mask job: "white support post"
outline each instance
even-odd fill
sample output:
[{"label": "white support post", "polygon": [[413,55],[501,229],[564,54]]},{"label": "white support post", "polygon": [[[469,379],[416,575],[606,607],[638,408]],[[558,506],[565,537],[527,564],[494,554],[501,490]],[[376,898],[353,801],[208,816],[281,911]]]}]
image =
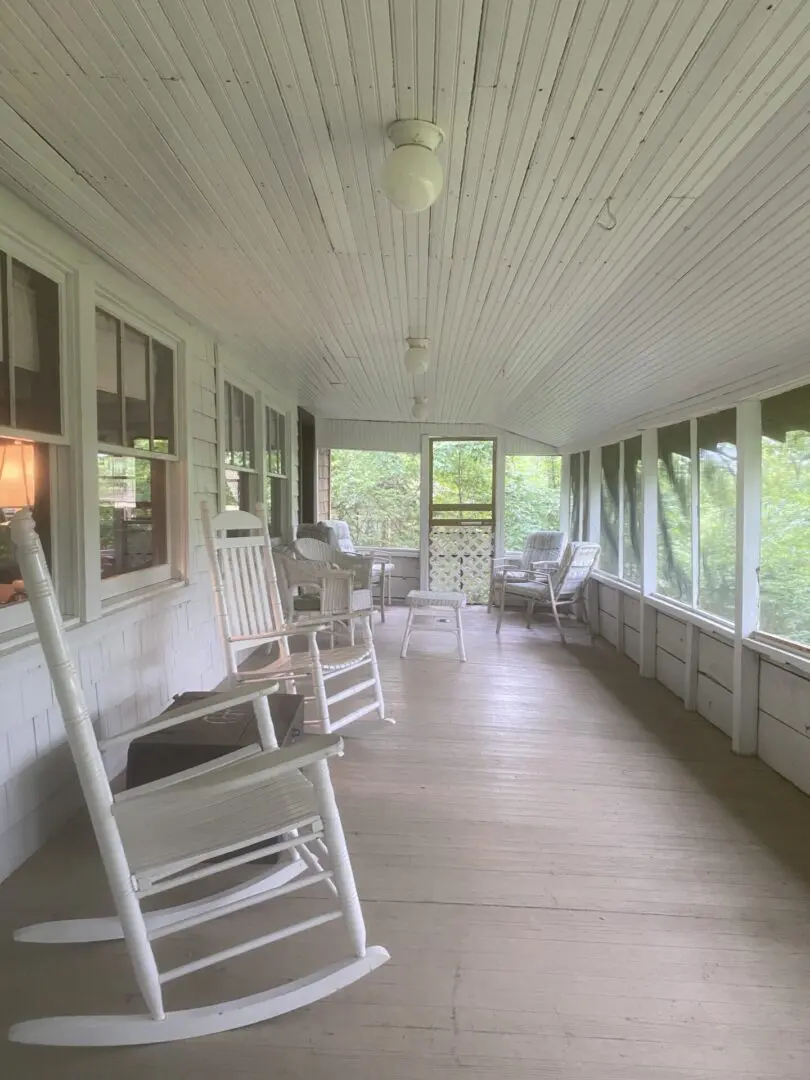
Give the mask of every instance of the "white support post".
[{"label": "white support post", "polygon": [[647,600],[656,590],[657,582],[658,481],[657,476],[657,464],[658,446],[656,429],[648,429],[642,432],[642,507],[640,629],[639,666],[641,676],[655,679],[656,669],[656,646],[657,612]]},{"label": "white support post", "polygon": [[[697,418],[690,421],[690,449],[691,471],[690,502],[691,544],[691,603],[693,608],[698,608],[700,571],[699,564],[700,542],[699,492],[699,458],[697,428],[698,424]],[[686,624],[683,702],[688,711],[696,711],[697,697],[699,637],[699,629],[692,621]]]},{"label": "white support post", "polygon": [[760,552],[761,478],[761,406],[759,401],[746,401],[737,406],[737,509],[735,638],[734,649],[732,747],[737,754],[755,755],[758,747],[759,654],[745,646],[745,640],[757,629],[759,609],[758,580]]},{"label": "white support post", "polygon": [[590,450],[589,461],[589,472],[588,495],[589,503],[588,518],[588,536],[583,535],[583,540],[595,543],[600,543],[601,535],[601,447],[597,447]]},{"label": "white support post", "polygon": [[[618,504],[617,543],[617,576],[622,579],[624,571],[624,536],[625,490],[624,476],[625,468],[625,441],[620,441],[619,446]],[[619,588],[616,592],[616,650],[623,655],[625,651],[625,619],[624,615],[625,593]]]},{"label": "white support post", "polygon": [[571,455],[562,455],[561,462],[560,505],[560,530],[566,533],[569,539],[574,539],[571,535],[570,506],[571,471]]},{"label": "white support post", "polygon": [[420,501],[420,589],[425,590],[429,589],[429,522],[430,488],[431,479],[430,472],[430,437],[422,434],[421,439]]},{"label": "white support post", "polygon": [[494,552],[495,557],[504,556],[504,516],[505,494],[505,445],[503,439],[496,439],[494,443],[495,464],[494,479],[494,513],[495,519]]}]

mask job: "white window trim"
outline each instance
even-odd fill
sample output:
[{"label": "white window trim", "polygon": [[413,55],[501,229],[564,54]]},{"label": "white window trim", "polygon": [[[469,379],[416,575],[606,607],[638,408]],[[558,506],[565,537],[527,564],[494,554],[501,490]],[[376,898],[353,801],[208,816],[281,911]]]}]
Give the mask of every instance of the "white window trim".
[{"label": "white window trim", "polygon": [[[187,413],[190,397],[188,366],[186,360],[185,341],[143,315],[116,295],[94,283],[92,349],[88,354],[92,359],[83,375],[87,380],[87,401],[92,387],[93,406],[90,415],[83,415],[83,434],[92,446],[93,474],[83,485],[85,498],[94,497],[96,504],[93,529],[85,522],[84,538],[88,563],[92,558],[96,570],[87,576],[85,618],[89,622],[102,616],[120,601],[132,597],[137,601],[144,590],[188,584],[187,570],[191,563],[189,523],[192,509],[188,492],[190,469],[183,463],[191,460],[191,433]],[[96,416],[95,313],[98,308],[172,350],[174,358],[173,382],[175,453],[166,454],[99,442]],[[166,462],[167,563],[102,579],[98,507],[98,453]]]},{"label": "white window trim", "polygon": [[[277,535],[271,536],[271,540],[279,546],[288,538],[292,539],[292,510],[290,476],[291,449],[290,438],[290,415],[285,409],[276,407],[268,395],[260,393],[257,397],[261,408],[261,443],[259,491],[260,501],[266,512],[266,483],[269,478],[284,480],[283,499],[281,510],[282,532]],[[267,447],[267,408],[284,417],[284,454],[286,473],[269,472],[266,467]],[[268,526],[271,524],[267,515]]]}]

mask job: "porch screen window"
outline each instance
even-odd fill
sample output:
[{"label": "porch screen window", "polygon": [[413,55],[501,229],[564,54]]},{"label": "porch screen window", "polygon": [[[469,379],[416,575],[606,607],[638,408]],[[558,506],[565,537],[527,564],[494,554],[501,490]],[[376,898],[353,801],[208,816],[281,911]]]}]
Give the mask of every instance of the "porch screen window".
[{"label": "porch screen window", "polygon": [[607,573],[619,575],[620,523],[620,445],[616,443],[602,448],[601,455],[601,505],[600,538],[601,545],[600,568]]},{"label": "porch screen window", "polygon": [[810,645],[810,503],[810,386],[803,386],[764,400],[762,406],[761,452],[762,456],[761,503],[760,598],[759,628],[766,633],[783,637],[806,646]]},{"label": "porch screen window", "polygon": [[735,617],[736,571],[736,493],[737,471],[736,436],[736,409],[730,409],[701,417],[697,421],[699,544],[698,577],[698,606],[711,614],[732,622]]},{"label": "porch screen window", "polygon": [[504,513],[504,547],[506,551],[522,551],[527,534],[537,530],[559,530],[561,458],[554,456],[506,455],[505,460]]},{"label": "porch screen window", "polygon": [[254,396],[225,381],[224,433],[225,497],[227,509],[238,509],[254,513],[257,499],[257,468],[255,448],[255,407]]},{"label": "porch screen window", "polygon": [[569,512],[569,533],[572,540],[580,539],[581,521],[580,513],[582,496],[581,477],[581,453],[575,453],[570,456]]},{"label": "porch screen window", "polygon": [[348,522],[355,545],[388,549],[418,549],[420,542],[420,455],[415,453],[363,450],[332,449],[330,454],[331,518]]},{"label": "porch screen window", "polygon": [[286,418],[284,414],[266,406],[265,411],[265,501],[267,509],[268,526],[271,537],[280,538],[284,535],[287,509],[288,480],[286,454]]},{"label": "porch screen window", "polygon": [[101,309],[96,309],[96,330],[98,454],[98,492],[100,519],[101,575],[103,579],[169,566],[168,470],[176,452],[175,407],[175,350]]},{"label": "porch screen window", "polygon": [[641,579],[642,496],[643,492],[642,469],[642,441],[640,435],[624,441],[623,482],[622,486],[623,504],[621,563],[620,576],[626,580],[638,584]]},{"label": "porch screen window", "polygon": [[661,594],[686,604],[693,603],[692,574],[692,479],[691,424],[687,421],[659,429],[658,436],[658,577],[657,588]]}]

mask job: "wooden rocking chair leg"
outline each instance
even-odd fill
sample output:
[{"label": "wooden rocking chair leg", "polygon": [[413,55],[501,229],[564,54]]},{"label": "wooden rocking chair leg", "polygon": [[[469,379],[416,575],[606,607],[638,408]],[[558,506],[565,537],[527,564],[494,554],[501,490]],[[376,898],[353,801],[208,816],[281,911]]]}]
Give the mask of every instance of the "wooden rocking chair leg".
[{"label": "wooden rocking chair leg", "polygon": [[411,606],[408,613],[404,635],[400,655],[403,659],[407,657],[407,652],[411,635],[414,611],[414,608]]},{"label": "wooden rocking chair leg", "polygon": [[344,834],[326,761],[322,759],[303,770],[314,786],[324,830],[325,842],[330,855],[331,867],[346,926],[355,955],[362,959],[366,953],[366,930]]},{"label": "wooden rocking chair leg", "polygon": [[253,702],[253,709],[257,724],[261,744],[264,749],[278,749],[278,743],[273,723],[268,698],[260,697]]},{"label": "wooden rocking chair leg", "polygon": [[529,599],[527,602],[527,621],[526,625],[527,629],[530,629],[532,624],[535,603],[533,599]]},{"label": "wooden rocking chair leg", "polygon": [[331,734],[331,724],[328,701],[322,666],[320,659],[320,652],[317,645],[316,636],[313,632],[309,636],[309,652],[313,660],[312,679],[313,692],[320,725],[324,734]]}]

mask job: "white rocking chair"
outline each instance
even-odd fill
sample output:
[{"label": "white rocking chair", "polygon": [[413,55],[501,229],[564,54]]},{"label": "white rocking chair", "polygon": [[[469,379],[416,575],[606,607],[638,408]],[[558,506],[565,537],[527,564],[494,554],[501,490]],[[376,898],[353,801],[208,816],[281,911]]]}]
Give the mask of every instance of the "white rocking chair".
[{"label": "white rocking chair", "polygon": [[[148,1013],[139,1015],[64,1016],[25,1021],[10,1028],[11,1041],[62,1046],[117,1046],[173,1041],[244,1027],[308,1005],[359,979],[389,959],[386,949],[366,946],[364,923],[326,758],[342,752],[342,741],[336,736],[304,736],[291,748],[280,750],[251,745],[207,764],[113,796],[77,672],[69,656],[54,590],[29,510],[16,514],[10,526],[19,562],[118,917],[46,923],[16,931],[16,940],[56,943],[124,939]],[[165,1010],[162,984],[342,917],[349,934],[353,956],[303,978],[244,998],[174,1012]],[[338,908],[162,972],[158,971],[152,941],[323,881],[338,898]],[[271,852],[291,852],[293,863],[212,897],[154,912],[143,913],[141,899],[258,859]],[[267,683],[217,696],[222,709],[241,701],[264,702],[260,731],[264,746],[276,746],[265,695],[275,688]],[[197,707],[179,707],[114,742],[157,730],[213,710],[210,700]],[[309,846],[328,856],[328,869],[323,868]]]},{"label": "white rocking chair", "polygon": [[529,572],[530,580],[514,581],[504,580],[501,589],[496,634],[500,632],[507,597],[511,596],[523,599],[527,604],[527,628],[531,627],[535,607],[539,605],[550,610],[554,618],[562,643],[567,644],[560,620],[560,612],[575,612],[580,605],[585,605],[585,586],[599,559],[600,545],[592,543],[568,543],[558,569],[551,571],[540,566]]},{"label": "white rocking chair", "polygon": [[[393,724],[385,715],[384,700],[368,611],[351,611],[352,574],[348,571],[330,570],[322,574],[321,610],[312,618],[287,622],[281,600],[269,535],[265,524],[259,517],[240,510],[223,511],[212,519],[203,503],[202,518],[217,607],[220,630],[233,684],[262,677],[282,681],[291,692],[296,692],[296,680],[309,680],[322,731],[327,735],[365,717]],[[321,651],[317,642],[317,632],[349,619],[360,623],[362,643]],[[276,644],[279,656],[256,665],[254,654],[248,670],[239,667],[239,653]],[[331,706],[370,691],[373,699],[337,719],[331,716]],[[326,684],[337,677],[365,668],[370,674],[328,696]],[[307,636],[308,652],[290,653],[290,637]]]}]

